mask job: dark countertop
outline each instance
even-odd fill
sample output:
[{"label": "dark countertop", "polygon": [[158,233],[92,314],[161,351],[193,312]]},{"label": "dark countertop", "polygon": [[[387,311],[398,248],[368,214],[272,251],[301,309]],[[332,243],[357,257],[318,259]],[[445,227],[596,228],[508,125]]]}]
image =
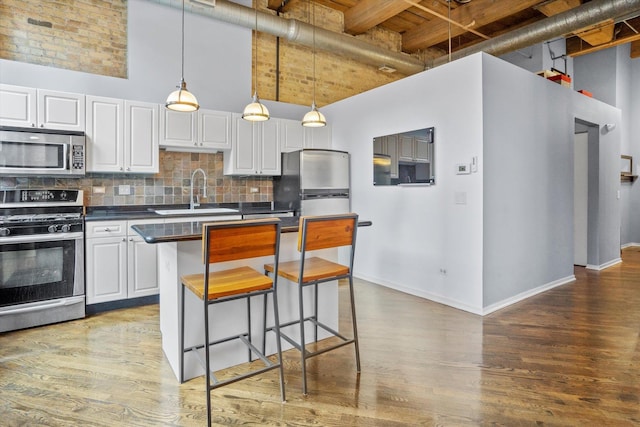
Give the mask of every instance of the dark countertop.
[{"label": "dark countertop", "polygon": [[[193,221],[186,221],[186,222],[163,224],[165,223],[153,224],[143,224],[133,225],[131,228],[144,238],[147,243],[158,243],[197,240],[201,240],[202,236],[202,226],[203,222]],[[281,222],[281,230],[283,233],[288,232],[297,232],[299,224],[299,217],[286,217],[280,218]],[[371,221],[359,221],[358,226],[360,227],[373,225]]]},{"label": "dark countertop", "polygon": [[[154,210],[167,209],[186,209],[190,207],[184,204],[168,205],[136,205],[114,206],[87,206],[85,217],[86,221],[125,220],[184,217],[187,218],[198,213],[198,209],[215,208],[224,208],[237,209],[243,215],[285,213],[290,211],[283,210],[272,210],[270,202],[245,202],[239,203],[203,204],[198,208],[196,208],[194,214],[174,215],[161,215],[154,212]],[[225,215],[229,214],[201,214],[206,216]]]}]

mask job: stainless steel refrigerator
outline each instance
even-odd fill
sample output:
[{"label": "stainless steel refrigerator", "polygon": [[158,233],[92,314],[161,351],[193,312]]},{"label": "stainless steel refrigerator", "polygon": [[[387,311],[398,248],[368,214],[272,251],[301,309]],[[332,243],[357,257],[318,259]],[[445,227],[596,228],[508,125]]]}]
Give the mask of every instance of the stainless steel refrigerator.
[{"label": "stainless steel refrigerator", "polygon": [[294,210],[297,215],[318,215],[342,213],[350,212],[350,158],[349,153],[341,151],[316,149],[306,149],[282,154],[282,175],[273,179],[274,208]]}]

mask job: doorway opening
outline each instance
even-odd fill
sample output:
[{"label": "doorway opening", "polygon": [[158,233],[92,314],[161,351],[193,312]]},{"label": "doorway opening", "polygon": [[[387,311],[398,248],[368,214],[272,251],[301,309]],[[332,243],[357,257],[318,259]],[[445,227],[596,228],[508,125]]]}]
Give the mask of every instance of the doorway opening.
[{"label": "doorway opening", "polygon": [[598,125],[575,118],[574,146],[574,265],[583,266],[589,268],[590,264],[597,264],[597,242],[599,171],[599,138]]}]

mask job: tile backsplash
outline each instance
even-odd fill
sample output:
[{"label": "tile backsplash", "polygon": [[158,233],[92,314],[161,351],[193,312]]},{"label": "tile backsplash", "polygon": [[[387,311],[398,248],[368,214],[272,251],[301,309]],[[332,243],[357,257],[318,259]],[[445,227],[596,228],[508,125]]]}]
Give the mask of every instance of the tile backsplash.
[{"label": "tile backsplash", "polygon": [[[223,153],[212,154],[172,152],[161,150],[159,173],[151,175],[133,174],[88,173],[82,178],[44,177],[10,177],[0,176],[0,189],[38,189],[43,188],[80,189],[84,190],[85,204],[87,206],[188,204],[190,199],[189,191],[192,172],[199,167],[207,173],[207,199],[201,199],[201,203],[268,202],[272,200],[272,177],[235,177],[223,175]],[[203,176],[198,173],[195,178],[194,194],[202,195]]]}]

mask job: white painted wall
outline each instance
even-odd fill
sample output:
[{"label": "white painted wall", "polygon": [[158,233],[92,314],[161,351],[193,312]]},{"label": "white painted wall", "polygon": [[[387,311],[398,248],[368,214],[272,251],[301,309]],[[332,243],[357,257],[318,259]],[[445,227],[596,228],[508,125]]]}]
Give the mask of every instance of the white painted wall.
[{"label": "white painted wall", "polygon": [[[630,123],[630,138],[629,151],[634,159],[634,173],[640,175],[640,73],[640,58],[631,60],[631,79],[629,94],[631,101],[629,109]],[[640,246],[640,181],[636,180],[629,190],[629,233],[623,243],[628,243],[635,244]]]},{"label": "white painted wall", "polygon": [[[362,278],[476,313],[483,313],[571,279],[573,275],[573,145],[576,117],[596,124],[620,119],[620,110],[543,79],[489,55],[477,54],[325,107],[334,117],[334,146],[352,152],[353,209],[373,221],[373,227],[360,230],[355,273]],[[435,126],[437,176],[435,186],[413,188],[372,186],[372,140],[375,136],[410,130],[426,126]],[[619,255],[615,245],[619,243],[619,205],[616,200],[620,133],[600,135],[598,173],[599,211],[595,256],[599,264],[615,262]],[[456,163],[469,163],[475,155],[479,158],[479,172],[469,175],[454,175]],[[456,195],[466,195],[467,205],[455,204]]]},{"label": "white painted wall", "polygon": [[[335,148],[349,151],[352,155],[352,209],[373,222],[373,226],[358,231],[355,272],[359,277],[397,289],[474,312],[480,312],[482,305],[482,97],[481,55],[475,55],[410,77],[333,104],[322,110],[333,117],[333,142]],[[422,128],[435,126],[436,184],[430,187],[373,187],[373,137]],[[480,157],[480,172],[458,177],[454,172],[455,163],[470,162],[473,156]],[[453,202],[457,192],[466,194],[467,205],[458,205]]]}]

